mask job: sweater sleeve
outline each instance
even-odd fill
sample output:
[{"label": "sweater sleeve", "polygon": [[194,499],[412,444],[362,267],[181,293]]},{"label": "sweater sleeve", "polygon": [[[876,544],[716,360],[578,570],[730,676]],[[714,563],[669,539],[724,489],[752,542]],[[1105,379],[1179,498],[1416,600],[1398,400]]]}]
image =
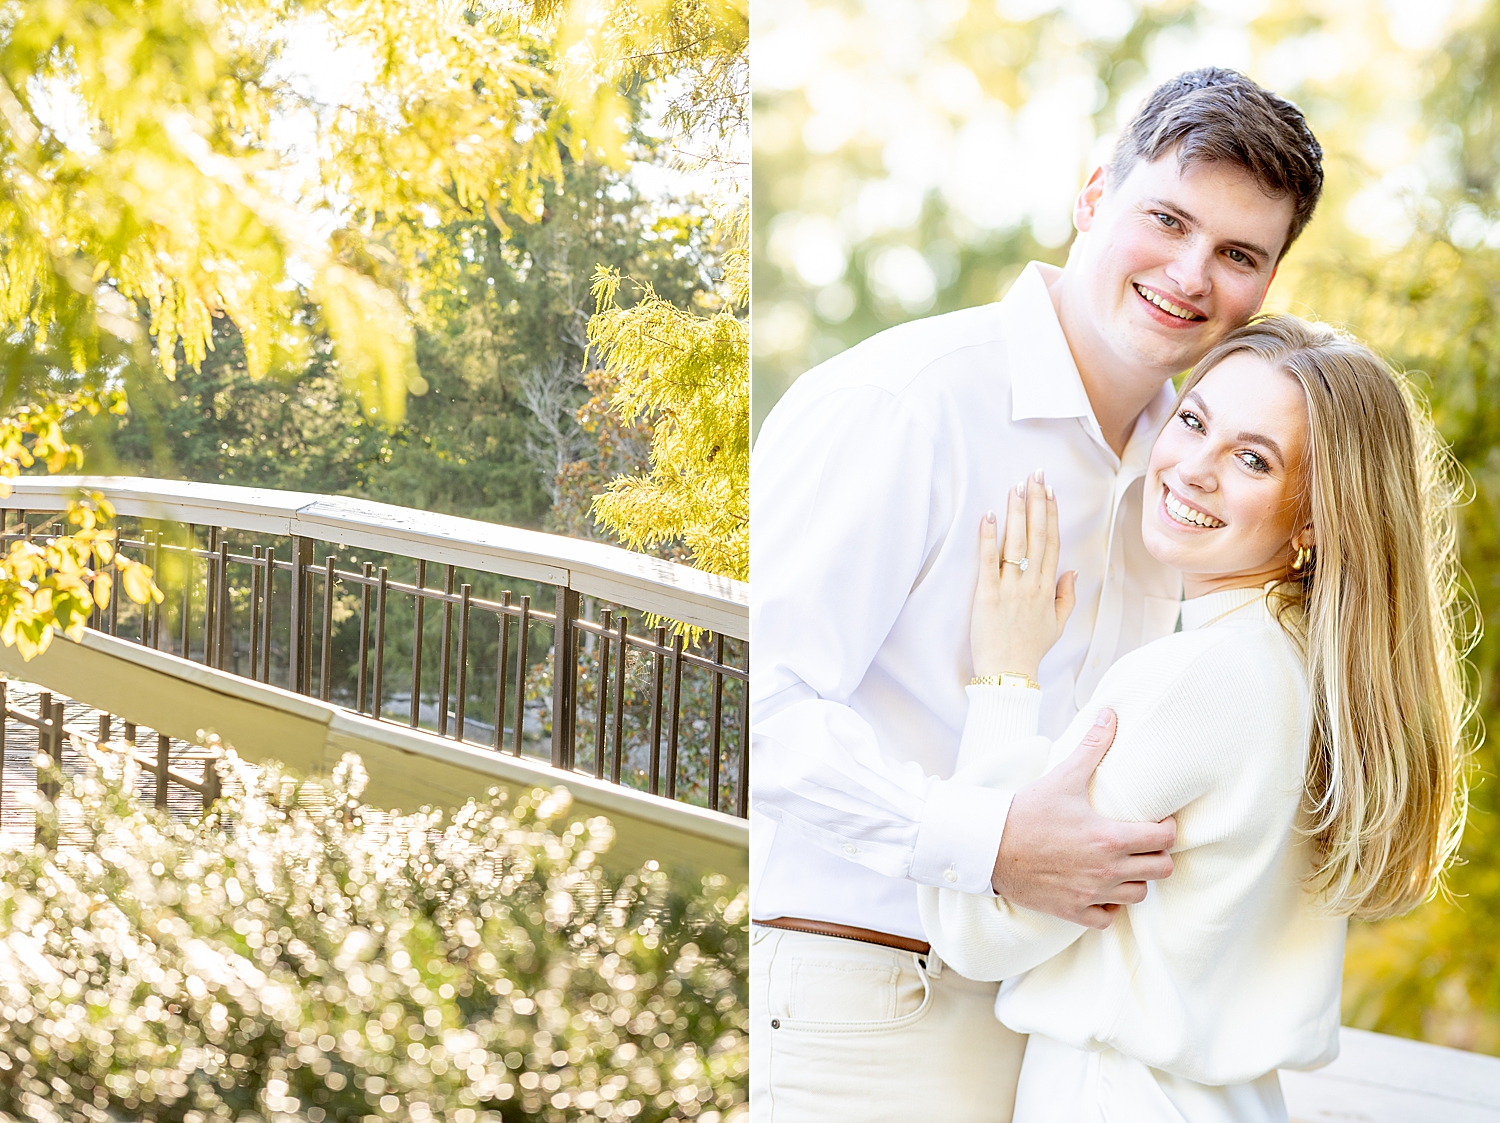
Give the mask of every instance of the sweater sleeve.
[{"label": "sweater sleeve", "polygon": [[[919,888],[919,908],[924,929],[939,956],[961,974],[974,980],[1000,980],[1021,973],[1059,952],[1085,931],[1083,927],[1010,904],[1003,898],[924,886]],[[1013,686],[970,686],[966,690],[969,702],[954,779],[969,784],[1013,790],[1039,777],[1045,769],[1052,743],[1037,733],[1041,691]]]},{"label": "sweater sleeve", "polygon": [[[1175,643],[1163,641],[1180,658],[1165,665],[1136,653],[1110,669],[1089,705],[1055,744],[1037,736],[1035,716],[1027,720],[1024,695],[1038,692],[1008,688],[969,688],[971,705],[961,745],[958,777],[975,784],[1002,783],[1012,791],[1054,766],[1075,749],[1099,710],[1107,704],[1120,715],[1116,738],[1091,787],[1091,800],[1102,815],[1124,821],[1155,821],[1168,816],[1206,790],[1216,770],[1212,754],[1202,752],[1200,724],[1190,720],[1203,658],[1183,658],[1200,644]],[[963,975],[980,981],[1016,977],[1062,952],[1089,928],[1014,905],[1004,899],[943,888],[921,887],[918,903],[925,932],[940,956]]]}]

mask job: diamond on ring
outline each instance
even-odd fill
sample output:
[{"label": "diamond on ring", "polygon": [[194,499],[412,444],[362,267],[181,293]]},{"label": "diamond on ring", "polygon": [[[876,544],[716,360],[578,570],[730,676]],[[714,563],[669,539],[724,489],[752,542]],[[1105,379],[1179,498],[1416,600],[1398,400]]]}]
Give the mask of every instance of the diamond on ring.
[{"label": "diamond on ring", "polygon": [[1018,559],[1002,558],[1002,564],[1009,564],[1016,565],[1022,573],[1026,572],[1029,567],[1029,559],[1025,557]]}]

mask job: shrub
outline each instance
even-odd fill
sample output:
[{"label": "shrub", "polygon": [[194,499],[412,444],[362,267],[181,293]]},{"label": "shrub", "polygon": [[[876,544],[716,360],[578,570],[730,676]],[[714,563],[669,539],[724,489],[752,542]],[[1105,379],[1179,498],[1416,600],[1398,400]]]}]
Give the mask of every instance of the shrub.
[{"label": "shrub", "polygon": [[54,807],[42,807],[64,841],[58,849],[24,848],[0,855],[0,1110],[33,1121],[381,1120],[451,1121],[720,1119],[743,1111],[746,1077],[744,894],[716,876],[681,894],[653,864],[629,876],[606,873],[596,860],[613,838],[606,819],[564,826],[569,795],[537,789],[511,803],[498,791],[453,813],[386,814],[359,804],[365,774],[357,757],[347,756],[326,784],[298,780],[277,768],[248,765],[230,752],[219,765],[225,795],[207,817],[185,824],[138,803],[127,763],[96,753],[84,775],[65,780]]}]

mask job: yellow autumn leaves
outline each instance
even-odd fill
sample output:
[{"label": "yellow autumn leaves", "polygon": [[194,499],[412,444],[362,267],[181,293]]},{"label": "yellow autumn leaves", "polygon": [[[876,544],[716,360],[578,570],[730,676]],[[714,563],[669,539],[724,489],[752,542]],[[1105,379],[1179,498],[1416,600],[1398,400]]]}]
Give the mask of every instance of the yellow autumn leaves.
[{"label": "yellow autumn leaves", "polygon": [[38,541],[28,539],[14,542],[0,562],[0,641],[17,649],[27,661],[48,648],[56,631],[78,640],[95,607],[107,610],[117,578],[126,596],[138,603],[161,602],[164,594],[154,585],[151,568],[115,551],[115,532],[102,524],[115,516],[112,507],[100,496],[90,496],[70,503],[66,518],[75,531]]}]

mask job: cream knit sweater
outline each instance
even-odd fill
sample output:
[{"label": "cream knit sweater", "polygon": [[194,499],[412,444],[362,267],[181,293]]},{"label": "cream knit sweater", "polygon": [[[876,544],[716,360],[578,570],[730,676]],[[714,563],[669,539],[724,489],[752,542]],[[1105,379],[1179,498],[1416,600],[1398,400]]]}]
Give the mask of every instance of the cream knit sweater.
[{"label": "cream knit sweater", "polygon": [[1075,748],[1102,706],[1119,715],[1116,741],[1095,774],[1090,797],[1099,813],[1123,821],[1178,820],[1173,875],[1151,885],[1145,902],[1125,908],[1107,931],[1089,929],[1011,905],[1003,899],[923,887],[920,913],[929,938],[942,959],[966,977],[1004,981],[996,1013],[1008,1027],[1085,1050],[1111,1049],[1184,1079],[1212,1085],[1247,1083],[1277,1068],[1311,1068],[1336,1056],[1345,919],[1323,915],[1301,885],[1311,856],[1296,832],[1308,739],[1308,692],[1304,663],[1257,590],[1230,590],[1183,603],[1183,631],[1138,649],[1115,663],[1067,732],[1054,744],[1036,735],[1040,692],[1014,687],[973,687],[955,776],[977,784],[1015,789],[1054,766]]}]

